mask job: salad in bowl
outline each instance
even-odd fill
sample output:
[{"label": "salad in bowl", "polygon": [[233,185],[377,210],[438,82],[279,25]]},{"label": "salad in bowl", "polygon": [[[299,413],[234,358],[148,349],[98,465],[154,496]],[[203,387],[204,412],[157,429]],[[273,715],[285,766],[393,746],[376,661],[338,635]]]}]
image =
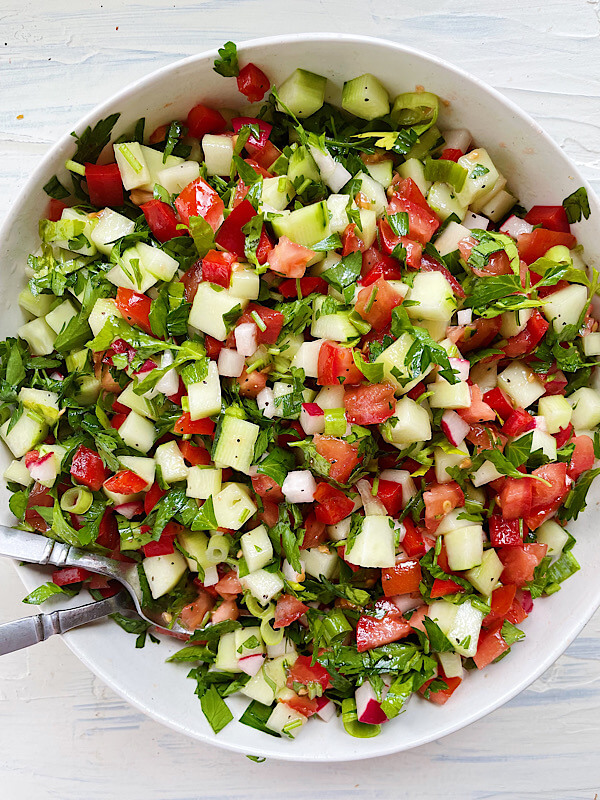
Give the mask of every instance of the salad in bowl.
[{"label": "salad in bowl", "polygon": [[[340,722],[350,736],[371,738],[409,702],[456,703],[473,670],[491,669],[525,636],[527,616],[579,568],[568,527],[584,508],[600,451],[600,387],[596,370],[600,338],[592,306],[599,282],[570,226],[590,214],[585,188],[576,189],[560,204],[522,207],[482,141],[474,141],[469,130],[438,125],[444,100],[419,85],[392,97],[376,75],[347,76],[338,106],[325,102],[328,78],[299,67],[277,86],[254,63],[239,64],[235,45],[227,42],[214,66],[226,81],[236,81],[247,105],[238,111],[190,98],[188,114],[147,131],[143,117],[125,135],[112,136],[118,113],[83,131],[68,162],[69,185],[55,177],[45,185],[49,206],[40,209],[39,246],[29,257],[19,303],[29,319],[0,345],[3,401],[0,435],[14,458],[4,474],[19,527],[137,564],[148,614],[164,625],[178,623],[190,632],[170,660],[189,663],[202,711],[216,734],[234,718],[226,698],[239,694],[249,701],[239,721],[269,735],[294,738],[310,718]],[[120,589],[104,578],[70,566],[28,596],[29,603],[86,588],[98,599]],[[137,618],[114,617],[141,645],[153,629]]]}]

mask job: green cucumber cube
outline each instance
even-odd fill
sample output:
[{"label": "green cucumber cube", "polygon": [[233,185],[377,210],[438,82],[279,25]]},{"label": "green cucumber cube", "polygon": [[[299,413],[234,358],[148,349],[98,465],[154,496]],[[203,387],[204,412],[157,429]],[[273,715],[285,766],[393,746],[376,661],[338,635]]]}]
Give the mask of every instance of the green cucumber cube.
[{"label": "green cucumber cube", "polygon": [[48,430],[48,424],[35,414],[25,412],[18,420],[9,432],[8,430],[11,420],[7,420],[0,428],[0,435],[11,451],[15,458],[20,458],[33,449],[46,437]]},{"label": "green cucumber cube", "polygon": [[278,90],[278,94],[282,104],[278,104],[279,111],[285,111],[284,105],[299,118],[309,117],[322,107],[324,100],[327,81],[325,77],[303,69],[298,68],[282,83]]},{"label": "green cucumber cube", "polygon": [[139,452],[146,453],[150,451],[156,439],[156,431],[153,424],[149,420],[132,410],[120,427],[118,431],[121,438],[126,445]]},{"label": "green cucumber cube", "polygon": [[27,342],[33,355],[38,356],[48,355],[52,353],[54,349],[54,342],[56,338],[56,334],[43,318],[37,318],[21,326],[17,330],[18,336],[22,339]]},{"label": "green cucumber cube", "polygon": [[256,504],[251,500],[247,489],[243,484],[233,483],[227,483],[217,495],[213,497],[213,501],[215,516],[219,527],[229,528],[235,530],[239,530],[248,519],[256,512],[257,508]]},{"label": "green cucumber cube", "polygon": [[50,310],[57,297],[52,294],[41,294],[34,296],[27,286],[19,293],[18,300],[19,304],[24,310],[37,317],[44,317]]},{"label": "green cucumber cube", "polygon": [[309,248],[329,236],[329,216],[327,204],[324,200],[316,203],[303,207],[283,216],[275,217],[272,221],[273,230],[278,237],[287,236],[291,241]]},{"label": "green cucumber cube", "polygon": [[[216,464],[230,467],[248,475],[253,458],[254,448],[260,429],[258,425],[236,417],[225,415],[222,419],[220,434],[213,448],[212,457]],[[220,527],[233,527],[223,525]]]},{"label": "green cucumber cube", "polygon": [[53,425],[57,422],[60,413],[59,402],[59,395],[53,392],[27,387],[22,387],[18,396],[20,401],[25,407],[41,416],[49,425]]},{"label": "green cucumber cube", "polygon": [[168,555],[163,555],[147,557],[141,562],[148,581],[153,598],[157,599],[171,591],[177,584],[186,571],[187,567],[186,560],[176,549],[174,552]]},{"label": "green cucumber cube", "polygon": [[230,292],[207,282],[201,282],[198,287],[190,313],[189,320],[190,325],[220,341],[224,341],[227,337],[228,331],[223,316],[239,306],[243,310],[248,303],[248,299],[235,296]]},{"label": "green cucumber cube", "polygon": [[344,83],[342,95],[342,105],[343,109],[358,117],[369,121],[387,115],[390,109],[389,96],[387,90],[376,77],[368,72],[358,77]]},{"label": "green cucumber cube", "polygon": [[45,316],[45,320],[52,330],[58,334],[78,313],[74,306],[69,300],[65,300]]}]

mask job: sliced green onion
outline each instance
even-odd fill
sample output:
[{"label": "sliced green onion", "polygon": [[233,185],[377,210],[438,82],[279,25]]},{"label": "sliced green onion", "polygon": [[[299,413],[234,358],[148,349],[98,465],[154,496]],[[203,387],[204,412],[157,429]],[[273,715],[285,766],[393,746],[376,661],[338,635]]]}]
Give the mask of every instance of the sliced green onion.
[{"label": "sliced green onion", "polygon": [[338,608],[335,608],[322,618],[322,631],[329,644],[344,638],[347,634],[352,632],[353,628],[346,618],[342,610]]},{"label": "sliced green onion", "polygon": [[347,423],[345,415],[345,409],[341,408],[335,408],[333,409],[327,409],[324,411],[325,423],[325,435],[340,436],[345,434]]},{"label": "sliced green onion", "polygon": [[77,162],[69,159],[65,163],[65,168],[70,171],[80,175],[81,176],[85,176],[85,167]]},{"label": "sliced green onion", "polygon": [[212,535],[208,542],[205,555],[205,561],[207,565],[212,566],[216,565],[226,560],[228,556],[231,539],[224,535],[219,533],[217,533]]},{"label": "sliced green onion", "polygon": [[375,476],[373,483],[372,489],[371,493],[373,497],[377,496],[379,485],[379,476]]},{"label": "sliced green onion", "polygon": [[263,616],[260,626],[260,630],[261,636],[265,644],[269,646],[273,646],[282,642],[284,635],[284,628],[282,627],[275,631],[271,625],[271,620],[275,619],[275,614],[273,606],[271,604],[269,614]]},{"label": "sliced green onion", "polygon": [[390,116],[393,123],[403,127],[421,124],[432,124],[436,122],[439,110],[439,99],[435,94],[428,92],[409,92],[398,95],[395,99]]},{"label": "sliced green onion", "polygon": [[453,161],[445,159],[435,159],[427,158],[425,162],[425,167],[424,172],[426,180],[434,182],[438,181],[447,183],[453,187],[455,191],[460,192],[463,188],[468,172],[464,167]]},{"label": "sliced green onion", "polygon": [[371,310],[374,303],[376,299],[378,291],[378,287],[375,285],[372,290],[366,305],[365,308],[365,313],[368,314]]},{"label": "sliced green onion", "polygon": [[381,730],[381,725],[374,725],[358,722],[355,698],[347,698],[342,701],[342,720],[344,728],[348,734],[356,738],[371,738],[378,735]]},{"label": "sliced green onion", "polygon": [[132,168],[136,173],[140,173],[144,167],[133,154],[126,144],[118,144],[119,151],[123,156]]},{"label": "sliced green onion", "polygon": [[88,511],[92,504],[93,500],[93,495],[91,491],[84,487],[73,487],[65,492],[61,498],[60,503],[61,509],[69,513],[82,514]]},{"label": "sliced green onion", "polygon": [[246,594],[244,599],[248,611],[254,616],[260,619],[268,618],[272,613],[274,617],[274,606],[271,602],[267,607],[263,607],[251,594]]},{"label": "sliced green onion", "polygon": [[251,311],[251,315],[259,329],[263,332],[266,330],[266,325],[260,316],[256,311]]},{"label": "sliced green onion", "polygon": [[183,395],[181,399],[181,404],[183,413],[184,412],[189,413],[189,399],[187,395]]}]

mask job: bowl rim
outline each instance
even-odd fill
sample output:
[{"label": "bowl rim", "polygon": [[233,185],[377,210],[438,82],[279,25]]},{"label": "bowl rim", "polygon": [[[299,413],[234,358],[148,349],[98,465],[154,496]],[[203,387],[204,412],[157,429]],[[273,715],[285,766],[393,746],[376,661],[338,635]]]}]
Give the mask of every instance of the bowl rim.
[{"label": "bowl rim", "polygon": [[[586,608],[559,643],[536,662],[535,668],[516,680],[513,685],[486,705],[433,733],[422,735],[408,746],[398,749],[391,740],[375,752],[363,753],[348,752],[336,758],[303,756],[300,747],[291,747],[289,751],[271,752],[268,743],[263,747],[249,743],[243,746],[229,742],[227,738],[219,739],[214,734],[191,731],[182,724],[156,711],[128,692],[111,673],[94,663],[73,633],[64,634],[62,639],[82,663],[121,697],[141,712],[170,729],[207,744],[238,753],[262,756],[268,751],[268,758],[292,762],[335,763],[376,758],[403,752],[443,738],[492,713],[528,687],[544,673],[575,639],[600,606],[600,595],[596,606]],[[592,188],[571,159],[531,116],[509,98],[480,78],[431,53],[385,38],[355,34],[331,32],[306,32],[255,38],[240,42],[237,46],[240,53],[256,48],[279,46],[290,43],[340,41],[352,45],[375,45],[418,57],[452,73],[460,80],[475,86],[510,111],[542,139],[568,163],[579,184],[587,189],[591,204],[600,212],[600,205]],[[172,62],[151,72],[132,82],[94,107],[78,120],[73,130],[80,132],[122,103],[133,93],[154,83],[157,79],[192,63],[218,58],[217,48],[212,48]],[[48,165],[72,142],[71,133],[67,130],[47,151],[15,197],[0,228],[0,246],[5,239],[22,198],[34,189],[38,188],[48,169]],[[27,583],[15,560],[14,565],[21,580]]]}]

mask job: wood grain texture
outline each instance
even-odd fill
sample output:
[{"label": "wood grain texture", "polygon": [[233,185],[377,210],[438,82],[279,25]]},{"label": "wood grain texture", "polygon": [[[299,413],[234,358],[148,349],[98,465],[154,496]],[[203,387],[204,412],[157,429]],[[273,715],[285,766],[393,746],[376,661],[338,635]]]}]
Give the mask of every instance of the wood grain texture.
[{"label": "wood grain texture", "polygon": [[[214,800],[276,798],[284,795],[291,800],[340,800],[349,796],[375,800],[391,798],[558,799],[592,800],[600,788],[600,668],[600,617],[598,613],[561,659],[527,691],[485,719],[438,742],[401,755],[352,764],[307,766],[270,762],[260,765],[239,756],[207,747],[165,729],[131,708],[83,667],[58,639],[29,650],[0,660],[0,787],[5,800],[104,800],[119,796],[149,800]],[[141,0],[2,0],[0,7],[0,209],[6,209],[49,145],[85,112],[125,84],[177,59],[222,43],[287,32],[334,31],[382,36],[435,53],[483,78],[531,113],[577,163],[598,191],[600,183],[600,0],[550,0],[525,4],[520,0],[421,0],[413,3],[370,0],[307,0],[292,5],[277,0]],[[10,564],[0,561],[0,622],[24,615],[23,590]]]}]

